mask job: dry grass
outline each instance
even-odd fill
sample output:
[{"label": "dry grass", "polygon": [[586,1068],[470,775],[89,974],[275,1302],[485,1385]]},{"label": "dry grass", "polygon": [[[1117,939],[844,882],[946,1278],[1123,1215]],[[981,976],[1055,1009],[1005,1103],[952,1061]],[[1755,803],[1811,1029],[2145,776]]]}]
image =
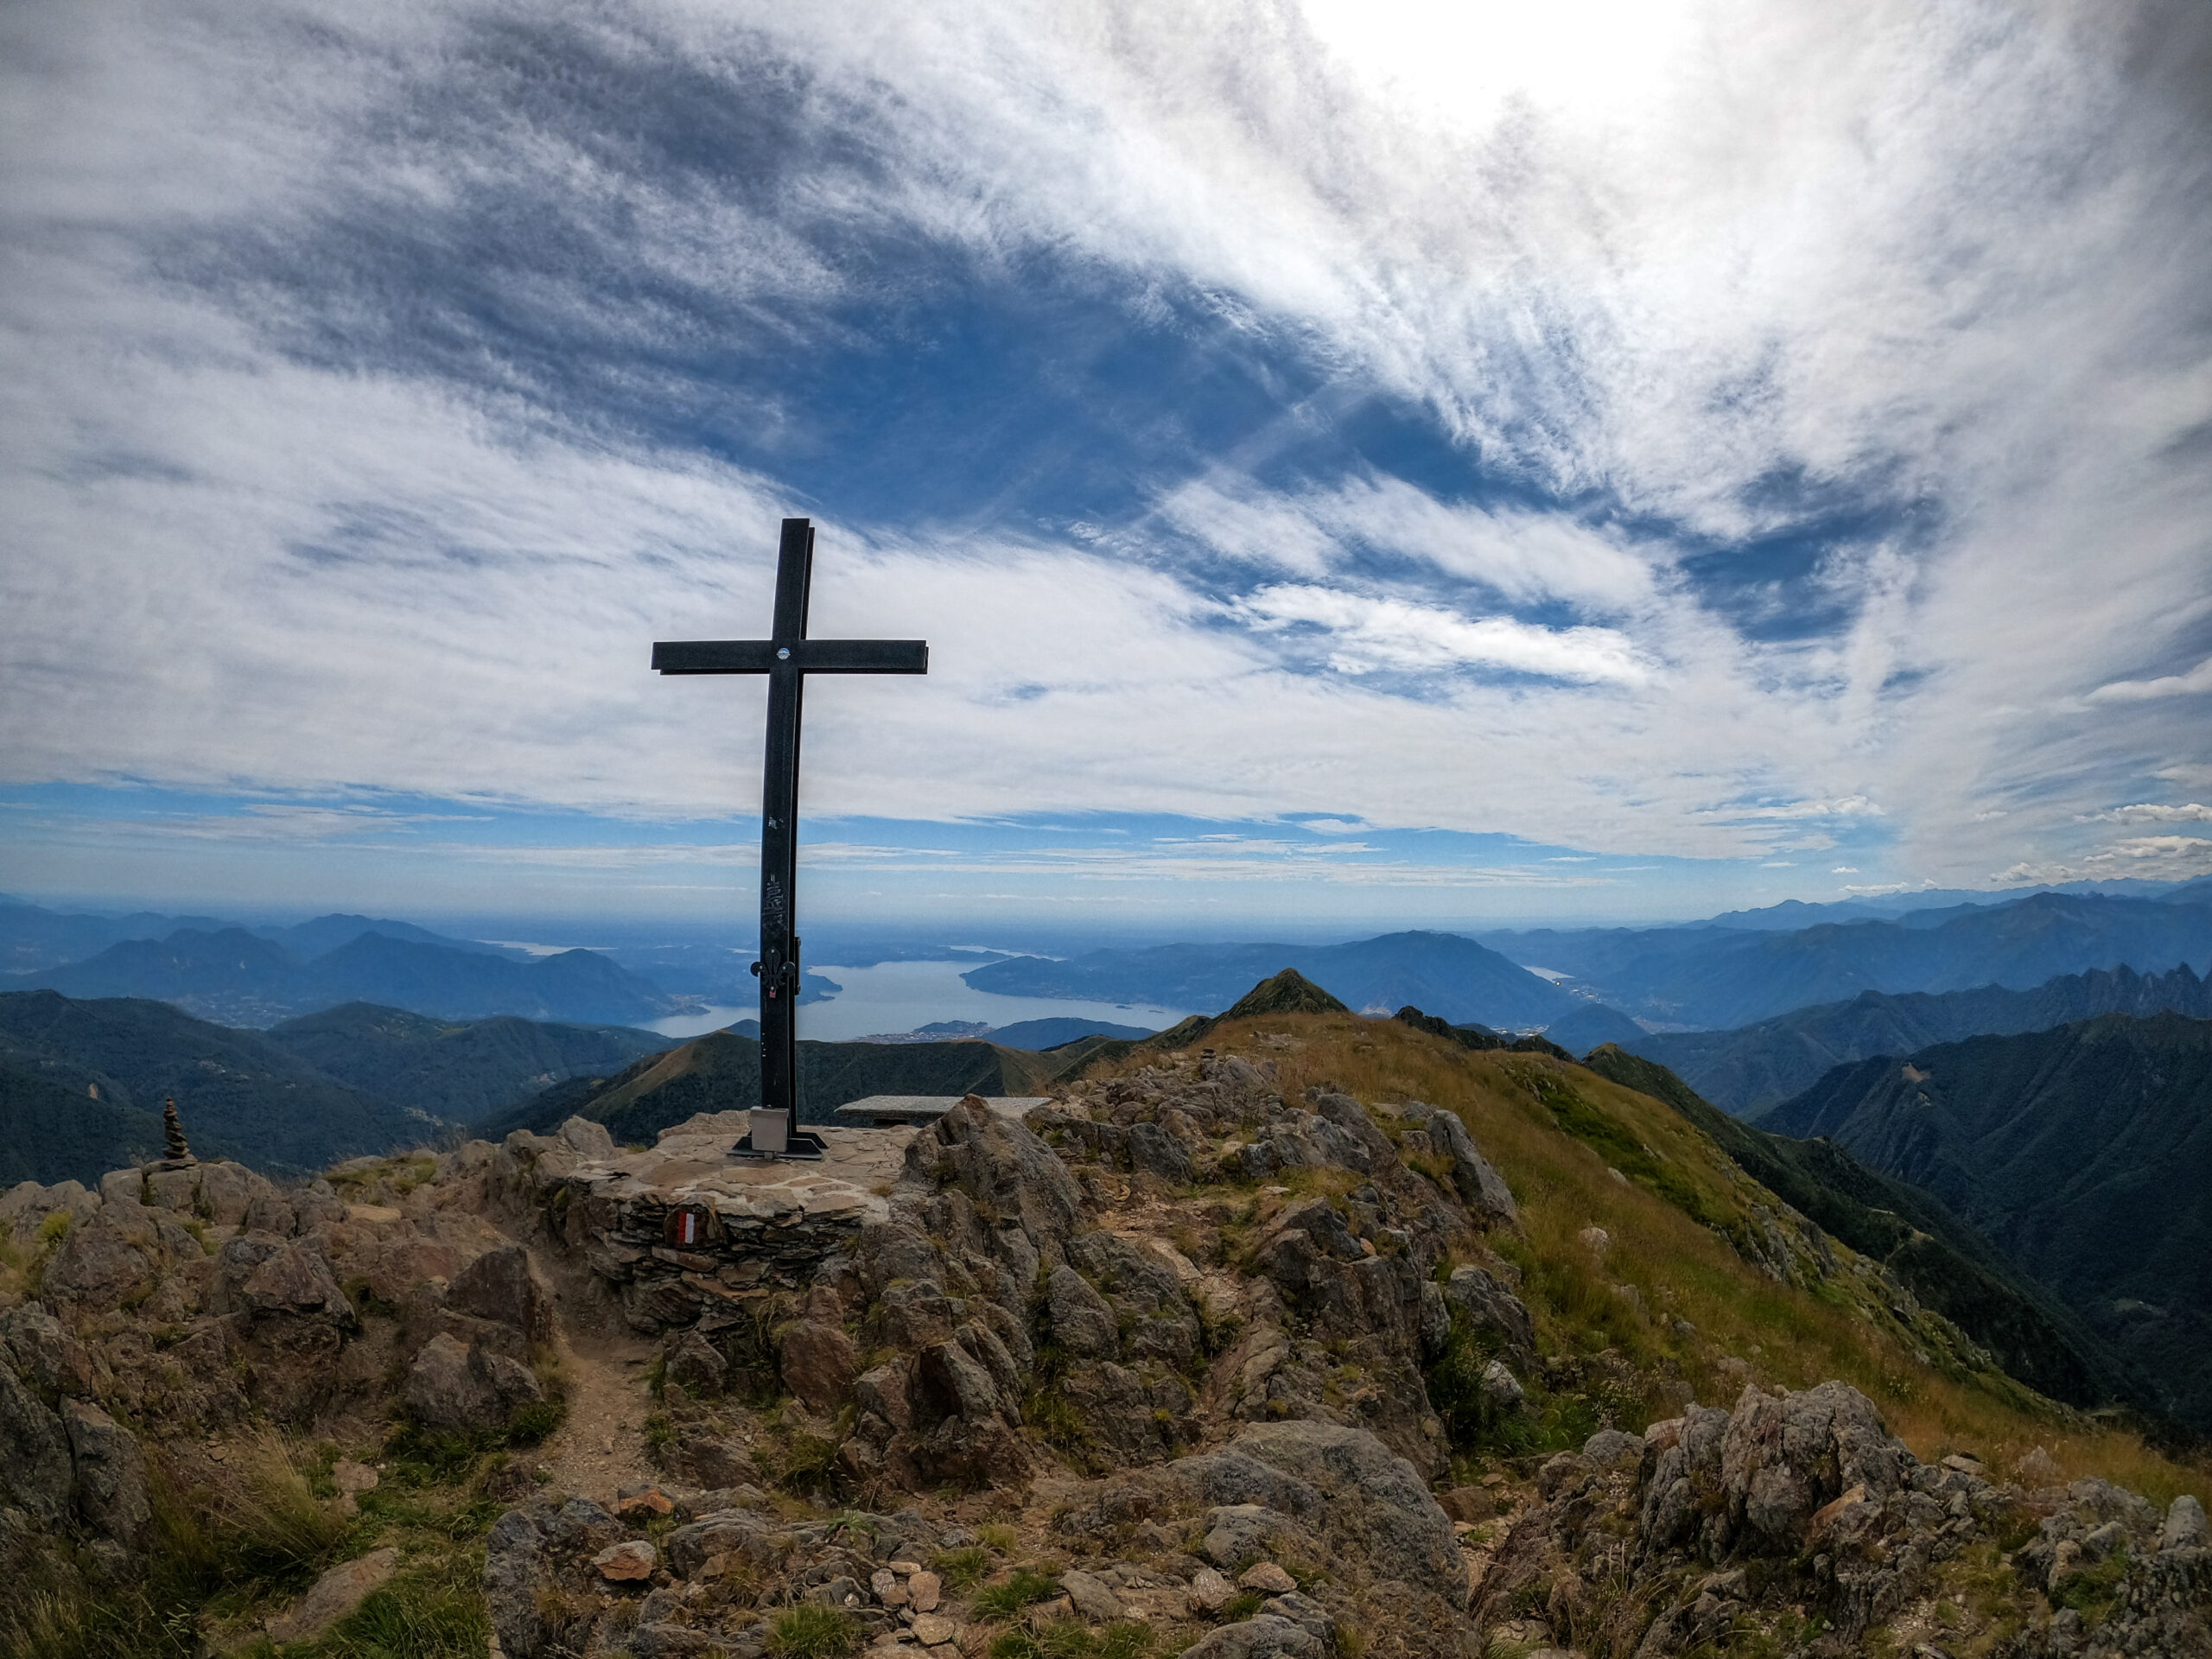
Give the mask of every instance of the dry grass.
[{"label": "dry grass", "polygon": [[[1800,1389],[1839,1377],[1868,1395],[1897,1435],[1924,1459],[1966,1450],[1998,1470],[2040,1445],[2069,1478],[2101,1474],[2163,1503],[2182,1491],[2206,1491],[2208,1472],[2162,1457],[2135,1435],[2044,1401],[2003,1375],[1951,1376],[1929,1366],[1832,1289],[1821,1294],[1769,1280],[1713,1230],[1742,1217],[1750,1200],[1780,1207],[1697,1129],[1669,1108],[1571,1064],[1534,1054],[1477,1053],[1399,1024],[1345,1016],[1272,1016],[1219,1027],[1208,1040],[1218,1051],[1275,1062],[1283,1095],[1295,1101],[1310,1084],[1337,1087],[1370,1104],[1417,1100],[1453,1110],[1507,1179],[1522,1208],[1526,1240],[1493,1239],[1525,1272],[1524,1291],[1546,1352],[1618,1351],[1656,1383],[1669,1361],[1706,1403],[1730,1405],[1743,1384],[1720,1362],[1738,1357],[1762,1385]],[[1646,1172],[1625,1184],[1608,1173],[1624,1162],[1562,1131],[1547,1097],[1563,1089],[1603,1116]],[[1612,1240],[1601,1262],[1578,1241],[1578,1232],[1594,1224]],[[1258,1033],[1288,1030],[1296,1046],[1264,1045]],[[1141,1052],[1094,1076],[1136,1068],[1154,1057]],[[1636,1287],[1642,1311],[1611,1289],[1619,1283]],[[1697,1327],[1687,1338],[1670,1329],[1678,1318]]]}]

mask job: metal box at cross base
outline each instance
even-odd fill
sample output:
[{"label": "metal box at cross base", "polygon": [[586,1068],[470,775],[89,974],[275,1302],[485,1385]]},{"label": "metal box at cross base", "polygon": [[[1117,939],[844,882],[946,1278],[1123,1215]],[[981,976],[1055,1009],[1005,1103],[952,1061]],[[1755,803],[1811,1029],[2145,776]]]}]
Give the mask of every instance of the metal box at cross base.
[{"label": "metal box at cross base", "polygon": [[750,1150],[757,1155],[772,1156],[785,1154],[788,1148],[787,1137],[789,1117],[784,1110],[772,1109],[753,1109],[749,1112]]}]

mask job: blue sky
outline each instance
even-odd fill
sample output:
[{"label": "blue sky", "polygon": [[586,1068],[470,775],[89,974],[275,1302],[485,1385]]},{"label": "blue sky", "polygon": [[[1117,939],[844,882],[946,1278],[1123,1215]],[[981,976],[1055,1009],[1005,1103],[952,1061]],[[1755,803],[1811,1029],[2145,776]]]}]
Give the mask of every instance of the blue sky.
[{"label": "blue sky", "polygon": [[181,7],[30,3],[1,21],[0,890],[239,908],[687,918],[752,880],[760,690],[646,673],[652,640],[763,632],[779,517],[819,521],[815,632],[930,639],[928,680],[817,682],[808,703],[809,899],[824,917],[1203,931],[1691,914],[1794,896],[2212,871],[2212,29],[2201,6],[1122,4],[346,6],[233,3]]}]

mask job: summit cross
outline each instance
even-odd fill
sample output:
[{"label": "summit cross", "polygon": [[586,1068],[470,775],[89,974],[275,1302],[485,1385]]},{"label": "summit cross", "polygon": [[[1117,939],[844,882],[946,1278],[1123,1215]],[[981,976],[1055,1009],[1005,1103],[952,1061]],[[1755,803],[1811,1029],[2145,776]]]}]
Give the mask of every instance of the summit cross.
[{"label": "summit cross", "polygon": [[795,899],[801,715],[804,677],[810,673],[922,675],[928,671],[928,644],[920,640],[817,640],[805,637],[815,535],[810,518],[783,519],[771,639],[655,643],[651,666],[664,675],[766,674],[768,683],[760,880],[760,958],[752,967],[760,982],[761,1106],[784,1112],[783,1136],[748,1135],[735,1148],[745,1154],[819,1157],[826,1147],[819,1136],[799,1129],[795,1012],[800,988],[800,940],[796,931]]}]

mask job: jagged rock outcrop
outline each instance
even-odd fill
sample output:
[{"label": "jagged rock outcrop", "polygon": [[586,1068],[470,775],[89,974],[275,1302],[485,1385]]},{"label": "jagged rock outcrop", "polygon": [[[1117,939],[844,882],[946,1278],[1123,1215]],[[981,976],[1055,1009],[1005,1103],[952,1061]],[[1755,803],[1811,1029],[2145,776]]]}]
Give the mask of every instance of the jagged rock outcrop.
[{"label": "jagged rock outcrop", "polygon": [[[1535,1605],[1558,1642],[1649,1659],[1716,1646],[1757,1630],[1800,1630],[1804,1659],[1834,1659],[1864,1651],[1866,1634],[1968,1581],[1967,1555],[2029,1515],[2044,1514],[2038,1535],[2011,1560],[2021,1591],[2063,1592],[2069,1576],[2095,1569],[2101,1601],[2094,1641],[2079,1610],[2063,1605],[1991,1649],[2012,1656],[2199,1652],[2212,1643],[2212,1561],[2194,1499],[2177,1499],[2164,1521],[2141,1498],[2098,1480],[2036,1493],[1992,1484],[1965,1458],[1925,1465],[1888,1433],[1871,1402],[1847,1384],[1834,1382],[1777,1396],[1747,1387],[1732,1411],[1700,1408],[1651,1425],[1641,1440],[1610,1430],[1545,1464],[1538,1482],[1542,1502],[1518,1522],[1483,1581],[1477,1617],[1498,1621]],[[1963,1598],[1947,1604],[1955,1625],[1974,1618]]]}]

